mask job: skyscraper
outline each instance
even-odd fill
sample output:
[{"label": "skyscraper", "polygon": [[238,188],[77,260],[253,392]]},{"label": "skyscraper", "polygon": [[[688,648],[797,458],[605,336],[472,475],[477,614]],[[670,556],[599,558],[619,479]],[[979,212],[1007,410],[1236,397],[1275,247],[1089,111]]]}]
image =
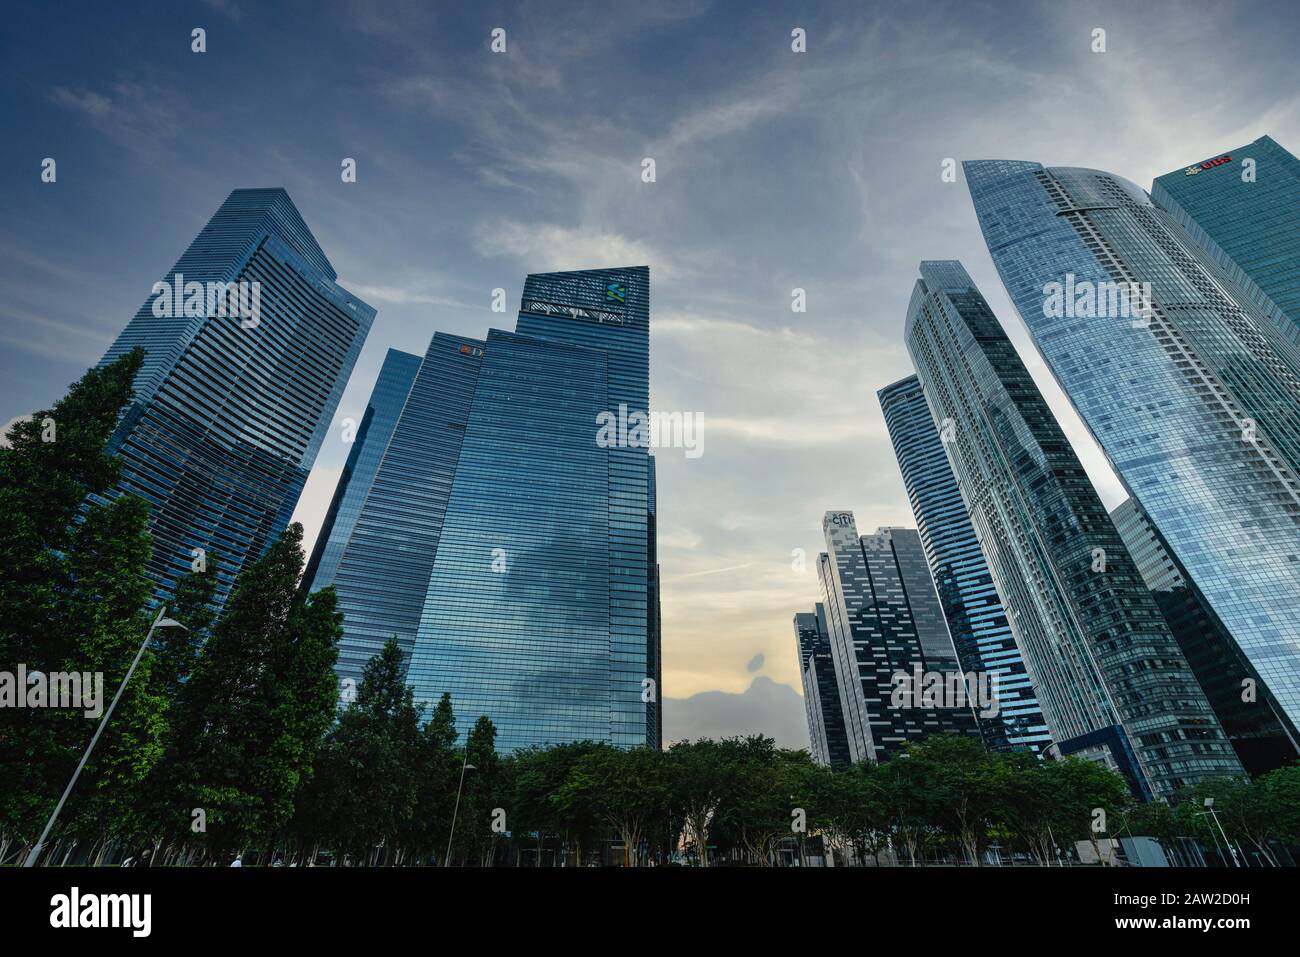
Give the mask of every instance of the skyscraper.
[{"label": "skyscraper", "polygon": [[987,748],[1003,751],[1025,748],[1036,750],[1050,742],[1050,736],[976,535],[917,377],[913,375],[877,391],[930,569],[963,672],[997,676],[998,714],[980,717],[979,725]]},{"label": "skyscraper", "polygon": [[389,348],[360,423],[352,423],[355,429],[350,451],[303,575],[304,583],[311,592],[327,585],[332,581],[340,559],[350,540],[362,507],[366,500],[421,363],[421,357]]},{"label": "skyscraper", "polygon": [[647,675],[653,682],[653,695],[647,703],[647,742],[662,750],[662,622],[660,572],[657,554],[657,488],[655,458],[651,454],[648,458],[649,471],[648,478],[647,541],[648,545],[647,638]]},{"label": "skyscraper", "polygon": [[[627,417],[648,411],[649,273],[645,267],[529,275],[515,333],[492,329],[484,343],[461,343],[450,355],[477,366],[474,381],[440,387],[457,395],[457,414],[429,416],[431,424],[456,431],[461,440],[439,479],[438,536],[416,576],[426,579],[408,674],[418,701],[433,703],[447,691],[458,714],[489,715],[498,730],[498,750],[586,738],[630,747],[656,741],[659,735],[656,572],[651,534],[652,474],[648,450],[623,431],[605,443],[598,428],[604,415]],[[407,514],[401,506],[387,521],[390,526]]]},{"label": "skyscraper", "polygon": [[824,766],[848,764],[851,759],[843,718],[840,690],[836,680],[834,660],[826,624],[825,606],[819,602],[813,613],[796,613],[793,620],[810,740],[810,752],[816,762]]},{"label": "skyscraper", "polygon": [[1252,295],[1253,305],[1268,312],[1264,296],[1284,314],[1283,324],[1295,341],[1300,342],[1300,160],[1266,135],[1247,145],[1166,174],[1154,180],[1151,197],[1158,206],[1173,215],[1197,243],[1230,272],[1238,268],[1262,296]]},{"label": "skyscraper", "polygon": [[414,369],[404,353],[390,354],[372,393],[367,434],[358,436],[353,450],[358,462],[342,498],[341,517],[329,531],[310,589],[334,585],[345,624],[336,668],[342,678],[359,679],[366,662],[394,637],[409,660],[438,542],[483,351],[481,341],[437,333]]},{"label": "skyscraper", "polygon": [[1294,762],[1300,755],[1296,745],[1300,738],[1216,615],[1164,545],[1161,535],[1131,497],[1110,513],[1145,582],[1152,593],[1245,769],[1254,776]]},{"label": "skyscraper", "polygon": [[[978,734],[954,650],[915,529],[885,528],[859,538],[851,511],[830,511],[824,515],[823,528],[827,551],[819,556],[819,575],[836,680],[851,761],[879,760],[896,752],[903,743],[937,733]],[[922,685],[931,676],[945,685],[942,696],[929,697]]]},{"label": "skyscraper", "polygon": [[148,568],[159,600],[166,600],[178,578],[214,552],[220,556],[216,603],[224,603],[238,571],[261,554],[287,525],[375,315],[375,310],[336,284],[335,272],[284,189],[242,189],[233,191],[106,353],[102,365],[141,345],[147,354],[136,381],[136,395],[107,446],[122,462],[121,480],[107,495],[135,493],[149,501],[154,549]]},{"label": "skyscraper", "polygon": [[[1261,307],[1259,296],[1197,244],[1178,223],[1133,184],[1103,171],[1043,167],[1033,162],[985,161],[964,164],[983,236],[1008,292],[1051,370],[1124,483],[1294,725],[1300,720],[1300,500],[1300,351],[1275,312]],[[1140,290],[1143,316],[1126,309],[1115,290]],[[1225,167],[1198,174],[1196,180],[1231,174]]]},{"label": "skyscraper", "polygon": [[1126,775],[1136,794],[1165,796],[1208,775],[1240,773],[1240,767],[1206,699],[1070,445],[995,316],[959,262],[924,262],[907,311],[906,342],[934,419],[953,437],[944,446],[1058,751],[1107,762]]}]

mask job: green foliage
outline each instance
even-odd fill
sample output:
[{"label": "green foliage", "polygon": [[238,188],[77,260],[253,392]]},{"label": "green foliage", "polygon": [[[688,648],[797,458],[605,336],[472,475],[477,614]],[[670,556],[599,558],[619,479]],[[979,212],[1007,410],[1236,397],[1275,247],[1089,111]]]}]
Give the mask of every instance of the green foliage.
[{"label": "green foliage", "polygon": [[331,588],[304,598],[297,589],[303,563],[301,525],[291,525],[260,560],[245,567],[177,703],[167,779],[174,789],[175,807],[187,815],[196,807],[207,813],[206,847],[220,856],[249,842],[260,844],[274,839],[292,816],[297,789],[309,778],[317,750],[334,718],[338,682],[333,671],[342,619]]},{"label": "green foliage", "polygon": [[402,823],[413,816],[416,805],[421,738],[418,711],[404,679],[403,654],[394,639],[365,666],[355,702],[343,710],[316,759],[313,779],[299,792],[297,825],[314,843],[322,841],[360,861],[373,861],[380,847],[393,846]]},{"label": "green foliage", "polygon": [[[144,358],[138,349],[110,364],[87,372],[55,406],[11,427],[0,455],[0,615],[0,668],[13,672],[22,663],[30,672],[102,673],[104,707],[115,692],[150,626],[144,609],[150,591],[144,572],[151,551],[146,503],[131,495],[91,504],[86,497],[106,493],[119,476],[120,465],[104,450],[122,411],[131,400],[133,380]],[[153,656],[146,653],[61,818],[51,841],[70,836],[94,839],[119,837],[134,830],[133,795],[162,751],[166,699],[150,684]],[[33,843],[94,732],[97,720],[77,710],[0,708],[0,772],[6,783],[0,802],[0,845]]]}]

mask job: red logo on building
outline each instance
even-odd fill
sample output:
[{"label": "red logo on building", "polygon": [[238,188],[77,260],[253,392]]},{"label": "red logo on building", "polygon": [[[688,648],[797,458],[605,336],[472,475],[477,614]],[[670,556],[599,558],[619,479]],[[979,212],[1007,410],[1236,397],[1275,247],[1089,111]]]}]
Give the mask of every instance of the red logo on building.
[{"label": "red logo on building", "polygon": [[1189,166],[1185,171],[1185,175],[1193,175],[1198,173],[1202,170],[1208,170],[1226,163],[1230,162],[1232,158],[1230,154],[1213,159],[1205,161],[1195,166]]}]

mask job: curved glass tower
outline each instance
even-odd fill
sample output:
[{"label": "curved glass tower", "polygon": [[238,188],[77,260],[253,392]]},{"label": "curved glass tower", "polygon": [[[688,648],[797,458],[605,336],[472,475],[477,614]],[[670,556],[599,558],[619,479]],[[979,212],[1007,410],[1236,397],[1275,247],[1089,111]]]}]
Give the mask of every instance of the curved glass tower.
[{"label": "curved glass tower", "polygon": [[[1036,162],[966,161],[964,169],[986,244],[1010,295],[1044,359],[1133,498],[1138,501],[1294,727],[1300,716],[1300,388],[1300,349],[1240,270],[1233,274],[1194,241],[1171,214],[1155,206],[1140,188],[1107,172],[1085,169],[1045,168]],[[1144,289],[1147,306],[1139,317],[1097,308],[1112,285]]]},{"label": "curved glass tower", "polygon": [[924,262],[909,306],[905,339],[933,417],[953,438],[944,446],[1058,751],[1104,761],[1125,774],[1137,795],[1167,797],[1209,775],[1240,774],[1242,770],[1208,702],[1076,455],[998,321],[960,262]]}]

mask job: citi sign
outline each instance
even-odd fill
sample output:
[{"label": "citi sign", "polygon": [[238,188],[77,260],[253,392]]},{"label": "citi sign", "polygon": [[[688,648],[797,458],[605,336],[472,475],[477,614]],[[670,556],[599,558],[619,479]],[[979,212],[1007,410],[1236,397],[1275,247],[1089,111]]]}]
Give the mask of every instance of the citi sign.
[{"label": "citi sign", "polygon": [[1187,167],[1185,171],[1185,175],[1194,175],[1203,170],[1208,170],[1226,163],[1230,162],[1232,158],[1230,154],[1213,159],[1208,160],[1196,165]]}]

